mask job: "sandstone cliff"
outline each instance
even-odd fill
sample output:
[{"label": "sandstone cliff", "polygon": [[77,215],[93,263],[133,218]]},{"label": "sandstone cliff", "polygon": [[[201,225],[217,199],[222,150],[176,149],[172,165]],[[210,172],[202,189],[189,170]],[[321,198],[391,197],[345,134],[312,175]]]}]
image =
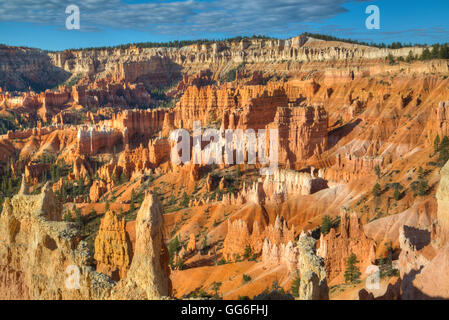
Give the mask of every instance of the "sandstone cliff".
[{"label": "sandstone cliff", "polygon": [[10,200],[6,201],[0,216],[1,239],[0,244],[0,296],[5,299],[107,299],[114,284],[109,278],[94,271],[90,265],[90,256],[86,243],[80,240],[80,231],[74,223],[61,222],[61,205],[51,191],[48,185],[43,188],[41,193],[37,195],[27,195],[27,189],[23,183],[21,192]]},{"label": "sandstone cliff", "polygon": [[315,240],[304,234],[301,234],[298,243],[299,257],[298,268],[299,266],[300,279],[299,296],[300,300],[325,300],[329,299],[329,290],[326,277],[326,272],[323,259],[316,254],[315,247]]},{"label": "sandstone cliff", "polygon": [[168,251],[163,240],[163,234],[162,230],[163,224],[162,209],[160,204],[156,197],[151,193],[147,193],[139,211],[137,215],[136,226],[136,241],[133,259],[126,278],[120,281],[115,288],[112,295],[114,299],[158,299],[171,294],[171,282],[169,278]]},{"label": "sandstone cliff", "polygon": [[346,211],[342,210],[340,214],[340,231],[338,235],[333,227],[327,235],[321,235],[320,242],[320,246],[318,254],[324,258],[325,262],[326,272],[329,282],[338,277],[341,282],[344,279],[343,274],[345,270],[347,260],[351,253],[355,254],[360,262],[360,269],[363,274],[368,266],[374,264],[376,259],[375,242],[367,238],[355,212],[351,212],[348,219]]},{"label": "sandstone cliff", "polygon": [[449,231],[449,161],[441,170],[441,178],[437,192],[436,196],[438,203],[438,221],[443,229]]},{"label": "sandstone cliff", "polygon": [[120,279],[125,278],[132,258],[132,247],[129,238],[126,233],[125,228],[125,222],[124,218],[120,219],[117,214],[110,210],[105,215],[101,222],[99,231],[95,240],[95,252],[94,257],[97,262],[97,271],[108,275],[113,279],[117,281]]}]

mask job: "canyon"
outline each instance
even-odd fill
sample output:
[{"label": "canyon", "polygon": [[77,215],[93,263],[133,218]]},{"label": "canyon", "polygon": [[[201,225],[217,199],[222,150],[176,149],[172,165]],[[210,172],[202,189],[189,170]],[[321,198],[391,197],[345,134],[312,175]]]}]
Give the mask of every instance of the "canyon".
[{"label": "canyon", "polygon": [[[355,299],[448,299],[448,219],[449,140],[448,136],[449,62],[441,59],[405,61],[408,55],[419,56],[424,48],[385,49],[300,36],[285,40],[255,38],[194,45],[178,48],[144,48],[136,47],[45,52],[28,48],[0,46],[0,118],[7,126],[0,136],[1,203],[0,226],[0,299],[182,299],[187,298],[260,299],[271,295],[302,300]],[[205,129],[278,132],[278,168],[267,176],[259,175],[267,163],[248,163],[248,152],[243,152],[244,163],[173,162],[171,156],[176,143],[169,135],[178,128],[191,133],[197,120],[203,133]],[[347,281],[348,260],[355,254],[360,281]],[[374,266],[381,270],[378,290],[365,285]]]}]

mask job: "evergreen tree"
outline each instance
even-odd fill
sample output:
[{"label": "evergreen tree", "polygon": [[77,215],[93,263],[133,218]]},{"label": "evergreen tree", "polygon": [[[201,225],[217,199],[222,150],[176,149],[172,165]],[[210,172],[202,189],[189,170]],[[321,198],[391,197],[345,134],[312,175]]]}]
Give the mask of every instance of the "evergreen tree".
[{"label": "evergreen tree", "polygon": [[373,186],[372,194],[376,197],[380,196],[381,194],[381,187],[379,183],[376,183],[374,187]]},{"label": "evergreen tree", "polygon": [[249,259],[251,255],[252,251],[251,252],[251,248],[248,244],[245,248],[244,254],[244,258],[247,259]]},{"label": "evergreen tree", "polygon": [[178,252],[181,246],[178,236],[177,236],[169,242],[168,247],[169,259],[169,263],[173,268],[174,266],[173,261],[174,263],[174,258]]},{"label": "evergreen tree", "polygon": [[122,172],[120,178],[120,184],[124,184],[127,180],[127,178],[125,174],[123,173],[125,172]]},{"label": "evergreen tree", "polygon": [[440,138],[438,134],[437,135],[434,140],[434,151],[435,153],[439,151],[440,143]]},{"label": "evergreen tree", "polygon": [[429,49],[427,48],[425,48],[422,53],[421,58],[421,60],[430,60],[432,57],[432,55]]},{"label": "evergreen tree", "polygon": [[418,186],[418,194],[419,196],[423,196],[427,194],[429,189],[428,183],[427,180],[420,180]]},{"label": "evergreen tree", "polygon": [[355,283],[359,281],[360,279],[361,273],[359,267],[356,265],[360,262],[357,260],[357,256],[353,253],[351,253],[347,260],[346,269],[344,274],[346,283]]},{"label": "evergreen tree", "polygon": [[202,250],[205,250],[207,247],[207,234],[205,233],[204,232],[202,246]]},{"label": "evergreen tree", "polygon": [[219,291],[222,284],[222,282],[218,282],[214,281],[212,284],[211,288],[214,292],[215,294],[215,298],[219,298]]},{"label": "evergreen tree", "polygon": [[440,166],[444,166],[444,165],[449,159],[449,138],[446,136],[444,136],[439,146],[439,150],[438,163]]},{"label": "evergreen tree", "polygon": [[401,196],[401,191],[400,193],[399,188],[395,188],[394,194],[394,198],[396,201],[400,200]]},{"label": "evergreen tree", "polygon": [[135,189],[133,188],[131,192],[131,197],[130,202],[133,203],[135,202],[136,195],[135,193]]},{"label": "evergreen tree", "polygon": [[410,50],[408,55],[406,59],[406,62],[410,63],[411,62],[412,62],[415,58],[412,51]]},{"label": "evergreen tree", "polygon": [[186,192],[184,192],[181,199],[180,204],[180,206],[184,208],[188,206],[189,204],[189,198]]},{"label": "evergreen tree", "polygon": [[94,218],[98,215],[97,214],[96,210],[92,207],[91,211],[90,211],[89,216],[90,218]]},{"label": "evergreen tree", "polygon": [[321,233],[325,235],[328,234],[332,227],[332,221],[329,215],[325,215],[322,220],[322,223],[320,229]]},{"label": "evergreen tree", "polygon": [[387,58],[388,62],[390,65],[394,65],[395,64],[395,60],[392,54],[390,53]]},{"label": "evergreen tree", "polygon": [[79,208],[75,208],[75,222],[79,224],[80,225],[84,224],[83,223],[83,218],[81,214],[81,209]]},{"label": "evergreen tree", "polygon": [[81,195],[84,194],[84,182],[81,176],[80,176],[77,182],[78,186],[78,190],[77,195]]},{"label": "evergreen tree", "polygon": [[296,276],[292,283],[291,288],[292,296],[295,297],[299,297],[299,293],[300,281],[299,273],[297,270],[296,275]]},{"label": "evergreen tree", "polygon": [[380,179],[381,175],[381,170],[379,166],[380,165],[376,165],[374,168],[375,173],[378,179]]}]

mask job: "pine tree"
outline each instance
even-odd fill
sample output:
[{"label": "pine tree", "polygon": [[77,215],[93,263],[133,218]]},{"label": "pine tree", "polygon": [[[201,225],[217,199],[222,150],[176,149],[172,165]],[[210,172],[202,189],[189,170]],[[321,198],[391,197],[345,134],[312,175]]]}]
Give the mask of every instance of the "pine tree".
[{"label": "pine tree", "polygon": [[379,166],[380,165],[377,165],[374,167],[375,173],[378,179],[380,179],[381,174],[381,170]]},{"label": "pine tree", "polygon": [[419,196],[423,196],[427,194],[429,189],[428,183],[427,180],[420,180],[418,186],[418,194]]},{"label": "pine tree", "polygon": [[322,223],[320,229],[321,233],[325,235],[328,234],[332,227],[332,221],[329,215],[325,215],[322,220]]},{"label": "pine tree", "polygon": [[359,281],[360,279],[361,273],[359,267],[356,265],[360,262],[357,260],[357,256],[353,253],[351,253],[347,260],[346,269],[344,274],[346,283],[355,283]]},{"label": "pine tree", "polygon": [[377,197],[381,195],[381,187],[379,183],[375,183],[377,184],[373,187],[372,194],[376,197]]},{"label": "pine tree", "polygon": [[127,180],[127,178],[125,174],[123,173],[125,172],[122,172],[120,178],[120,184],[124,184]]},{"label": "pine tree", "polygon": [[94,218],[97,216],[97,212],[96,212],[95,208],[92,207],[92,208],[89,214],[89,217]]},{"label": "pine tree", "polygon": [[299,273],[297,270],[296,275],[296,276],[292,283],[291,288],[291,290],[293,297],[299,297],[299,293],[300,281]]},{"label": "pine tree", "polygon": [[184,192],[181,199],[180,206],[185,208],[186,207],[189,205],[189,198],[186,192]]},{"label": "pine tree", "polygon": [[84,224],[83,223],[83,218],[81,214],[81,209],[79,208],[75,208],[75,222],[79,224],[80,225]]},{"label": "pine tree", "polygon": [[424,49],[421,56],[421,60],[430,60],[432,57],[432,55],[429,49],[427,48],[425,49]]},{"label": "pine tree", "polygon": [[252,251],[250,246],[248,244],[245,248],[244,253],[244,257],[245,259],[249,259],[251,255]]},{"label": "pine tree", "polygon": [[449,138],[446,136],[444,136],[439,146],[439,152],[438,163],[441,167],[442,166],[449,160]]},{"label": "pine tree", "polygon": [[205,250],[207,247],[207,234],[205,233],[204,232],[202,246],[202,250]]},{"label": "pine tree", "polygon": [[392,54],[390,53],[387,58],[388,61],[390,65],[394,65],[395,64],[395,60]]},{"label": "pine tree", "polygon": [[214,292],[215,294],[215,298],[219,298],[219,291],[222,284],[222,282],[218,282],[214,281],[212,284],[211,288]]},{"label": "pine tree", "polygon": [[434,140],[434,151],[435,153],[439,151],[440,143],[440,138],[438,134],[437,135]]},{"label": "pine tree", "polygon": [[408,55],[406,59],[406,62],[410,63],[411,62],[412,62],[415,58],[412,51],[410,50]]},{"label": "pine tree", "polygon": [[400,200],[401,196],[401,191],[400,193],[399,188],[395,188],[394,194],[394,198],[396,201]]}]

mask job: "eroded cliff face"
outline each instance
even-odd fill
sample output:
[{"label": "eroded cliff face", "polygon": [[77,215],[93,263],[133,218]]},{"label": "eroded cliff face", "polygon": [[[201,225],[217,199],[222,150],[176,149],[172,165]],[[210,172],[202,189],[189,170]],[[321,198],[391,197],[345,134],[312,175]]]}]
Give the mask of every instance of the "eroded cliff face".
[{"label": "eroded cliff face", "polygon": [[0,87],[10,90],[26,90],[30,87],[35,90],[45,90],[46,88],[55,87],[69,78],[70,74],[69,72],[55,66],[49,56],[41,50],[28,48],[24,48],[10,47],[2,45],[0,48],[0,59],[2,62],[0,66]]},{"label": "eroded cliff face", "polygon": [[447,210],[446,199],[448,195],[447,185],[449,162],[441,170],[441,178],[436,195],[438,202],[438,218],[429,229],[417,228],[405,225],[401,228],[399,238],[401,250],[399,261],[401,277],[401,293],[403,299],[449,299],[449,276],[447,271],[449,260],[449,227],[447,223]]},{"label": "eroded cliff face", "polygon": [[406,48],[397,50],[381,49],[338,42],[328,42],[302,36],[285,40],[245,39],[241,41],[211,43],[213,44],[196,44],[181,48],[141,48],[115,49],[80,51],[66,51],[49,54],[55,66],[63,69],[71,73],[83,73],[100,77],[111,75],[116,78],[124,78],[130,81],[138,79],[148,82],[160,81],[164,85],[181,70],[195,73],[202,70],[204,65],[210,65],[213,72],[230,69],[234,65],[244,62],[249,63],[267,63],[283,61],[299,61],[303,62],[318,61],[374,59],[386,58],[390,53],[394,56],[407,56],[410,50],[416,55],[422,52],[423,48]]},{"label": "eroded cliff face", "polygon": [[163,239],[163,234],[162,230],[163,224],[162,209],[160,203],[153,194],[147,193],[140,209],[137,215],[136,226],[136,240],[133,259],[126,278],[120,281],[114,289],[112,297],[115,299],[159,299],[165,296],[170,296],[172,289],[171,281],[169,277],[170,270],[168,264],[169,260],[168,251]]},{"label": "eroded cliff face", "polygon": [[125,230],[125,222],[124,218],[120,219],[117,214],[112,211],[108,211],[105,215],[101,222],[99,231],[95,240],[95,251],[94,258],[97,262],[97,271],[108,275],[117,282],[120,279],[125,278],[132,258],[132,246],[129,238]]},{"label": "eroded cliff face", "polygon": [[[147,299],[157,299],[171,294],[171,283],[169,279],[168,257],[166,248],[162,238],[162,218],[160,206],[150,193],[146,195],[143,205],[137,216],[135,256],[131,255],[131,245],[125,234],[124,220],[120,221],[114,213],[109,212],[103,220],[95,245],[95,258],[98,263],[96,272],[93,266],[93,258],[86,242],[82,241],[79,227],[76,223],[63,222],[61,205],[50,189],[49,185],[44,186],[41,193],[36,195],[28,195],[28,188],[24,179],[20,192],[11,199],[6,200],[0,218],[1,237],[0,246],[0,298],[5,299],[48,299],[52,300],[69,299],[108,299],[112,298]],[[117,283],[105,274],[113,275],[118,267],[117,279],[124,278]],[[128,273],[128,265],[132,258]]]},{"label": "eroded cliff face", "polygon": [[[18,161],[10,166],[15,175],[24,167],[27,182],[33,182],[33,192],[41,186],[43,176],[51,166],[38,160],[46,152],[67,163],[70,172],[53,183],[53,190],[58,191],[66,184],[75,186],[80,181],[89,187],[89,195],[68,196],[63,200],[73,202],[86,213],[92,208],[105,215],[97,236],[95,255],[97,270],[113,277],[118,283],[93,271],[82,271],[82,282],[99,277],[96,284],[75,293],[59,288],[64,278],[58,275],[69,263],[84,269],[94,265],[75,225],[60,221],[60,209],[40,209],[46,218],[34,218],[34,209],[21,209],[51,196],[27,195],[25,190],[5,203],[0,225],[5,230],[0,247],[8,263],[1,265],[0,276],[3,295],[18,298],[109,298],[134,299],[160,298],[171,294],[167,253],[162,234],[189,239],[187,247],[176,254],[174,262],[186,265],[173,272],[179,291],[188,294],[200,287],[208,290],[209,280],[223,281],[224,294],[233,297],[257,294],[274,280],[271,270],[281,270],[282,284],[286,290],[297,270],[301,272],[301,298],[328,298],[327,281],[341,283],[347,257],[352,251],[358,256],[362,273],[368,264],[384,253],[385,243],[391,241],[395,250],[402,250],[400,261],[403,297],[417,297],[415,288],[428,297],[446,296],[446,292],[437,290],[431,278],[438,274],[446,259],[444,231],[447,227],[446,200],[446,166],[441,172],[437,212],[434,192],[440,177],[436,163],[439,154],[434,148],[434,137],[447,135],[448,62],[441,60],[388,63],[383,59],[390,53],[396,56],[408,56],[409,49],[395,51],[298,38],[285,41],[257,40],[173,49],[169,48],[77,51],[50,54],[55,64],[82,78],[71,88],[62,86],[56,90],[18,94],[0,91],[0,112],[58,124],[11,132],[0,137],[0,160],[7,164],[11,158]],[[225,129],[279,129],[279,169],[270,177],[260,178],[258,165],[173,165],[169,161],[172,144],[168,138],[171,131],[178,128],[191,129],[197,119],[206,127]],[[350,217],[342,216],[340,232],[334,230],[321,238],[317,254],[315,241],[309,237],[296,242],[295,235],[318,229],[323,215],[337,216],[342,207],[354,210]],[[129,214],[131,191],[143,192],[149,189],[161,194],[161,203],[152,195],[147,194],[135,221],[125,224],[111,212],[102,212],[105,200],[134,220],[134,214]],[[173,99],[173,107],[145,110],[132,109],[153,103],[159,94],[150,95],[150,88],[174,84],[183,79],[164,94]],[[226,276],[230,270],[240,273],[249,272],[255,281],[248,284],[235,283]],[[425,178],[429,187],[425,195],[413,194],[414,186]],[[232,82],[222,83],[222,76],[243,63]],[[381,195],[373,196],[374,183],[381,185]],[[214,276],[204,278],[203,268],[213,269]],[[205,232],[206,245],[195,243]],[[125,235],[135,244],[134,256]],[[228,261],[225,265],[215,265],[221,257]],[[246,248],[251,248],[251,259],[245,258]],[[169,209],[162,220],[162,206]],[[200,247],[210,251],[205,256]],[[401,193],[394,195],[395,185]]]},{"label": "eroded cliff face", "polygon": [[[91,266],[91,258],[86,243],[80,240],[80,232],[74,223],[61,222],[61,205],[51,191],[48,185],[44,187],[41,193],[37,195],[28,195],[24,183],[20,194],[14,196],[11,200],[7,199],[0,217],[1,236],[0,247],[1,262],[0,271],[0,296],[5,299],[107,299],[114,284],[108,277],[94,271]],[[79,281],[75,280],[79,274]]]},{"label": "eroded cliff face", "polygon": [[299,296],[300,300],[329,300],[329,289],[327,283],[326,272],[323,259],[316,254],[315,247],[316,240],[306,234],[302,233],[299,238],[298,244],[299,256],[298,268],[300,276]]},{"label": "eroded cliff face", "polygon": [[367,267],[374,264],[376,260],[375,242],[371,239],[367,238],[360,223],[356,213],[351,211],[348,218],[347,211],[343,210],[340,214],[340,231],[338,235],[333,227],[327,235],[321,235],[320,242],[320,247],[317,253],[324,258],[328,281],[331,281],[338,277],[341,283],[344,279],[344,272],[346,269],[347,260],[351,253],[355,254],[360,262],[359,264],[362,275]]},{"label": "eroded cliff face", "polygon": [[449,230],[449,163],[446,163],[444,167],[441,170],[441,177],[436,196],[438,203],[438,207],[437,214],[439,223],[444,230]]}]

